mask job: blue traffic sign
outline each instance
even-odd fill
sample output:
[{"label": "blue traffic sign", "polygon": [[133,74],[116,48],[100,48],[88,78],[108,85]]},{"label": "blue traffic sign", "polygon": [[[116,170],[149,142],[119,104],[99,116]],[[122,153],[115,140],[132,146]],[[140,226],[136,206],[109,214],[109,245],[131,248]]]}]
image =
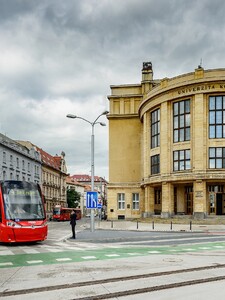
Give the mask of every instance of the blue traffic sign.
[{"label": "blue traffic sign", "polygon": [[87,192],[86,195],[86,208],[97,208],[98,204],[98,193],[96,192]]}]

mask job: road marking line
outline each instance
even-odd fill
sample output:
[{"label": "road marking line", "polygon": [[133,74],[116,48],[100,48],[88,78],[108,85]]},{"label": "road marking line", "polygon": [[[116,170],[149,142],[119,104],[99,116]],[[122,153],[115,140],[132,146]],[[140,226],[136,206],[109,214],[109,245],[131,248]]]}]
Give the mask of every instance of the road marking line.
[{"label": "road marking line", "polygon": [[11,262],[6,262],[4,263],[0,263],[0,266],[4,266],[13,265],[13,263]]},{"label": "road marking line", "polygon": [[56,259],[56,261],[71,261],[73,259],[69,258],[60,258]]},{"label": "road marking line", "polygon": [[198,249],[204,250],[208,250],[212,248],[208,247],[198,247]]},{"label": "road marking line", "polygon": [[148,251],[148,253],[153,254],[162,253],[159,251]]},{"label": "road marking line", "polygon": [[222,246],[217,245],[212,247],[216,248],[224,248],[224,246],[223,246]]},{"label": "road marking line", "polygon": [[189,251],[194,251],[194,249],[192,248],[185,248],[182,250]]},{"label": "road marking line", "polygon": [[141,253],[136,253],[138,252],[134,253],[126,253],[129,255],[141,255]]},{"label": "road marking line", "polygon": [[105,254],[105,256],[110,257],[119,257],[121,255],[115,254]]},{"label": "road marking line", "polygon": [[28,264],[36,264],[44,262],[41,260],[33,260],[31,261],[27,261]]},{"label": "road marking line", "polygon": [[94,256],[85,256],[80,258],[84,259],[96,259],[96,257]]}]

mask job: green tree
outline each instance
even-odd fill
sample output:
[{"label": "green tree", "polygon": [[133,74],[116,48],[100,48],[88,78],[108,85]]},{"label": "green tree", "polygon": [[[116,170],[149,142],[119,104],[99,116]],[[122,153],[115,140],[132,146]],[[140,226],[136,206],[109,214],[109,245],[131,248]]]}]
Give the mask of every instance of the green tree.
[{"label": "green tree", "polygon": [[69,189],[71,190],[67,190],[67,203],[69,208],[76,208],[80,206],[80,193],[79,193],[73,189]]}]

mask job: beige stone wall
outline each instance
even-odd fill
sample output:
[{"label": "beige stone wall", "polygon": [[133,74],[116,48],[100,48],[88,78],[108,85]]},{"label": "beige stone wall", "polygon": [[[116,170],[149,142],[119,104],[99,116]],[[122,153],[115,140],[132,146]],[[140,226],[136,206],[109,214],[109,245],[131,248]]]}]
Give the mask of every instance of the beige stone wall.
[{"label": "beige stone wall", "polygon": [[[128,209],[130,196],[133,191],[139,190],[141,197],[139,215],[147,216],[152,214],[159,207],[154,204],[154,188],[161,189],[162,195],[161,211],[163,216],[173,215],[175,210],[174,187],[177,189],[176,199],[177,203],[176,208],[177,212],[183,213],[187,212],[187,197],[185,190],[192,187],[191,200],[193,212],[207,215],[209,211],[209,198],[208,185],[224,185],[225,179],[225,169],[209,169],[208,162],[208,147],[225,147],[225,139],[209,139],[208,120],[208,99],[210,95],[225,95],[225,69],[207,70],[198,67],[194,72],[182,75],[170,79],[166,78],[155,82],[152,78],[152,72],[143,74],[142,83],[137,85],[111,86],[112,93],[109,97],[110,102],[109,127],[109,174],[108,203],[113,212],[108,212],[109,218],[116,219],[118,215],[124,214],[126,219],[134,217],[135,213]],[[173,143],[173,103],[178,101],[190,99],[191,109],[191,140],[177,143]],[[191,170],[173,172],[173,151],[191,149]],[[160,108],[160,147],[150,149],[150,138],[151,134],[150,123],[151,112]],[[151,175],[150,156],[160,154],[160,174]],[[117,194],[122,192],[126,193],[126,206],[123,212],[117,210]]]}]

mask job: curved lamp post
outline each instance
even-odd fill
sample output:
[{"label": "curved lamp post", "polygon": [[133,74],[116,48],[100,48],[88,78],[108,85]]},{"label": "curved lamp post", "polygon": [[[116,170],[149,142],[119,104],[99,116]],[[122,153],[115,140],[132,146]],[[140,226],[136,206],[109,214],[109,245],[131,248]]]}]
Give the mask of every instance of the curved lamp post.
[{"label": "curved lamp post", "polygon": [[[95,168],[94,159],[94,127],[96,124],[100,124],[102,126],[106,126],[106,124],[102,122],[97,122],[99,118],[103,115],[107,115],[109,112],[107,111],[105,111],[98,115],[96,119],[92,122],[82,117],[71,114],[67,114],[67,116],[66,117],[74,119],[80,119],[88,123],[92,126],[91,143],[91,191],[94,192],[94,166]],[[91,224],[90,229],[91,227],[91,232],[94,232],[95,227],[94,224],[94,209],[91,209]]]}]

